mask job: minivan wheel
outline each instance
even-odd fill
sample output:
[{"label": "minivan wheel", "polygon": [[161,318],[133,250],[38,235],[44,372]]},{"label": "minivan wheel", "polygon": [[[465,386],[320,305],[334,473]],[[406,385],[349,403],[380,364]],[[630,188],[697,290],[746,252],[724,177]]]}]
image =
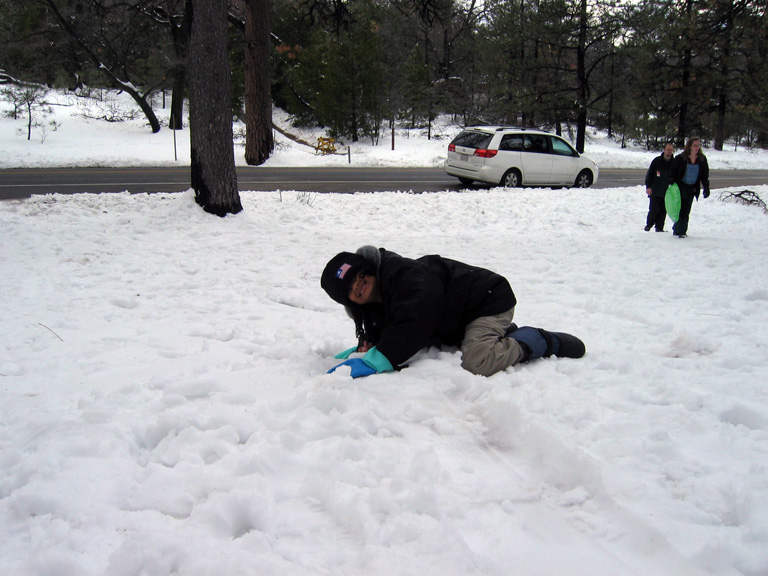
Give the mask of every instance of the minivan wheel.
[{"label": "minivan wheel", "polygon": [[590,171],[585,169],[578,175],[575,182],[575,186],[581,188],[587,188],[591,186],[593,182],[593,177]]},{"label": "minivan wheel", "polygon": [[500,184],[505,187],[512,188],[521,187],[522,178],[521,173],[516,169],[511,169],[505,173],[501,180]]},{"label": "minivan wheel", "polygon": [[474,181],[474,180],[469,178],[463,177],[458,177],[458,181],[459,180],[461,184],[468,186],[472,184]]}]

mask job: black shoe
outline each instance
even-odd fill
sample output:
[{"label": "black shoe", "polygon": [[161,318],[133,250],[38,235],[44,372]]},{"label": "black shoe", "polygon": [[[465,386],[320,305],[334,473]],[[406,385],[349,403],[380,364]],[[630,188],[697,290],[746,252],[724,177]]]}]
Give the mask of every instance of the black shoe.
[{"label": "black shoe", "polygon": [[648,225],[644,227],[644,231],[650,231],[651,227],[652,226]]},{"label": "black shoe", "polygon": [[687,238],[687,235],[685,234],[677,234],[675,235],[679,238]]},{"label": "black shoe", "polygon": [[584,356],[586,351],[584,342],[570,334],[553,332],[560,342],[560,348],[555,355],[556,357],[575,358],[580,358]]},{"label": "black shoe", "polygon": [[571,334],[555,332],[550,332],[542,329],[538,329],[547,342],[547,350],[543,357],[554,355],[558,357],[573,358],[580,358],[584,356],[586,351],[584,343],[579,339]]},{"label": "black shoe", "polygon": [[666,231],[662,229],[661,229],[657,229],[656,232],[658,233],[662,233]]}]

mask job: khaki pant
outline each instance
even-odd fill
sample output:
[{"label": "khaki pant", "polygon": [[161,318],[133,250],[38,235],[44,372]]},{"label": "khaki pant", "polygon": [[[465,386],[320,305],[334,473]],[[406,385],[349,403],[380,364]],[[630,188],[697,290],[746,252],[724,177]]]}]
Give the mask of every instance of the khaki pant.
[{"label": "khaki pant", "polygon": [[467,325],[461,346],[462,356],[462,367],[472,373],[485,376],[489,376],[521,361],[525,357],[525,352],[519,343],[511,338],[504,337],[505,332],[512,322],[514,311],[514,307],[508,311],[497,315],[478,318]]}]

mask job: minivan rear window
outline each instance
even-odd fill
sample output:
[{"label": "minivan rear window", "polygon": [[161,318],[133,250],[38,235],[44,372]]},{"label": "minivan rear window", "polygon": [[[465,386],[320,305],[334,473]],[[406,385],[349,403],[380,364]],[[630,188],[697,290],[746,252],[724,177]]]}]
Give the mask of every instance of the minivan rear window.
[{"label": "minivan rear window", "polygon": [[459,146],[476,149],[486,149],[490,143],[494,135],[481,132],[466,131],[459,134],[452,142],[455,146]]}]

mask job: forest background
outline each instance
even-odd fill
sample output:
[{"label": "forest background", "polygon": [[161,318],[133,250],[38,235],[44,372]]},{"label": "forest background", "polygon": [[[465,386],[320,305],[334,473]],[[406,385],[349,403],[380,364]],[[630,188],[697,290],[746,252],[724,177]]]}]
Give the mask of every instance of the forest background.
[{"label": "forest background", "polygon": [[[232,114],[245,116],[248,90],[247,57],[256,34],[268,40],[268,49],[254,55],[268,71],[270,101],[294,116],[296,123],[327,127],[329,135],[342,139],[376,141],[393,122],[428,127],[438,114],[451,114],[461,124],[489,123],[544,128],[568,136],[582,152],[587,126],[606,131],[610,136],[655,147],[668,138],[681,142],[694,134],[719,151],[728,140],[739,146],[768,146],[767,53],[768,49],[767,0],[466,0],[228,0]],[[190,69],[188,55],[192,0],[0,0],[0,80],[5,98],[16,102],[18,114],[45,104],[46,87],[67,88],[84,97],[103,87],[127,91],[138,103],[154,133],[162,128],[153,110],[159,94],[172,100],[171,128],[183,130]],[[264,153],[251,164],[263,163]]]}]

